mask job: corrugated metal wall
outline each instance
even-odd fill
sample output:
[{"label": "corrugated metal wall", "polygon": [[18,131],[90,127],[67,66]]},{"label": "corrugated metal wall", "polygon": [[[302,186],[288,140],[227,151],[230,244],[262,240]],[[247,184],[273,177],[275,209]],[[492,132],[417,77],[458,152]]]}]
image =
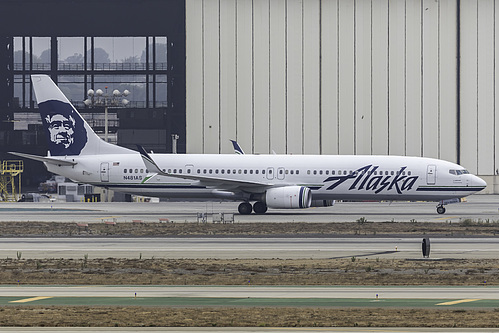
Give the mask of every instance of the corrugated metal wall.
[{"label": "corrugated metal wall", "polygon": [[496,108],[496,59],[499,54],[496,41],[499,0],[354,0],[186,0],[187,76],[187,151],[191,153],[230,153],[233,149],[228,139],[237,139],[245,151],[254,153],[333,154],[391,154],[435,157],[461,163],[475,173],[492,176],[499,167],[499,148],[495,143],[499,125]]}]

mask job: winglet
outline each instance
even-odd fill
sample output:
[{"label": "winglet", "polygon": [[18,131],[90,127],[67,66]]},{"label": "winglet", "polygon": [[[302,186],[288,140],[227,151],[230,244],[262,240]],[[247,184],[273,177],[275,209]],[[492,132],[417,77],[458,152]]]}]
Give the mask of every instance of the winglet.
[{"label": "winglet", "polygon": [[234,149],[235,153],[238,154],[242,155],[245,154],[244,152],[237,142],[238,141],[233,140],[229,140],[232,142]]},{"label": "winglet", "polygon": [[168,176],[168,174],[162,171],[159,167],[142,146],[138,145],[136,145],[138,149],[139,153],[140,153],[146,167],[150,172],[166,176]]}]

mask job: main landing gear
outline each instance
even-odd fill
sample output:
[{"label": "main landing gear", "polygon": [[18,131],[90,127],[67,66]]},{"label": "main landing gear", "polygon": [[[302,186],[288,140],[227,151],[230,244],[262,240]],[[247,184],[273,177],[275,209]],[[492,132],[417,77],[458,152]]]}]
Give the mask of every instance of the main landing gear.
[{"label": "main landing gear", "polygon": [[258,201],[253,204],[253,207],[250,202],[245,202],[241,203],[238,207],[238,210],[241,215],[248,215],[252,213],[253,210],[256,214],[264,214],[267,210],[267,206],[264,202]]}]

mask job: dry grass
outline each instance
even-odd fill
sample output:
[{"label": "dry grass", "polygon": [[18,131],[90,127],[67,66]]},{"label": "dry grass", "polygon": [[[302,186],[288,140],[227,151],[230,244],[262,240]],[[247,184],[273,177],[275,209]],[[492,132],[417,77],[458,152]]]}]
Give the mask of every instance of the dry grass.
[{"label": "dry grass", "polygon": [[419,236],[423,235],[459,237],[468,236],[496,236],[499,232],[499,223],[487,221],[477,221],[465,220],[459,223],[435,222],[428,223],[416,222],[399,223],[395,222],[356,222],[334,223],[247,223],[219,224],[209,223],[205,224],[189,223],[145,223],[141,224],[125,223],[118,223],[114,226],[101,223],[89,223],[88,228],[79,227],[74,223],[44,222],[0,222],[0,237],[42,236],[55,237],[110,236],[146,236],[157,237],[180,236],[207,236],[211,237],[224,236],[267,236],[272,237],[289,235],[305,237],[310,236],[319,237],[350,236],[354,235],[379,236],[391,235]]},{"label": "dry grass", "polygon": [[495,259],[479,260],[481,259],[445,260],[436,261],[427,260],[380,259],[376,258],[362,259],[355,258],[339,259],[209,259],[116,259],[112,258],[102,259],[83,259],[45,259],[41,260],[29,259],[25,260],[7,259],[0,260],[0,283],[13,284],[19,280],[22,284],[85,284],[100,285],[105,284],[128,285],[240,285],[247,284],[249,279],[253,285],[461,285],[481,285],[486,280],[488,285],[499,285],[499,260]]},{"label": "dry grass", "polygon": [[22,307],[0,307],[0,326],[53,327],[186,327],[455,327],[459,328],[472,327],[498,327],[499,323],[497,319],[498,312],[494,310],[474,310],[394,309],[372,308],[366,309],[307,308],[167,308],[145,307],[52,307],[24,306]]}]

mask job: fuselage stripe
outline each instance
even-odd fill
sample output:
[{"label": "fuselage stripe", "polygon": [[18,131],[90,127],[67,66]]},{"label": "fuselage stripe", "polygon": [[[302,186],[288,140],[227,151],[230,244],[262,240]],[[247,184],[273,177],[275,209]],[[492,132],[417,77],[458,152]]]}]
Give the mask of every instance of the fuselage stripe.
[{"label": "fuselage stripe", "polygon": [[479,191],[485,188],[486,187],[418,187],[416,191],[465,191],[474,192]]}]

